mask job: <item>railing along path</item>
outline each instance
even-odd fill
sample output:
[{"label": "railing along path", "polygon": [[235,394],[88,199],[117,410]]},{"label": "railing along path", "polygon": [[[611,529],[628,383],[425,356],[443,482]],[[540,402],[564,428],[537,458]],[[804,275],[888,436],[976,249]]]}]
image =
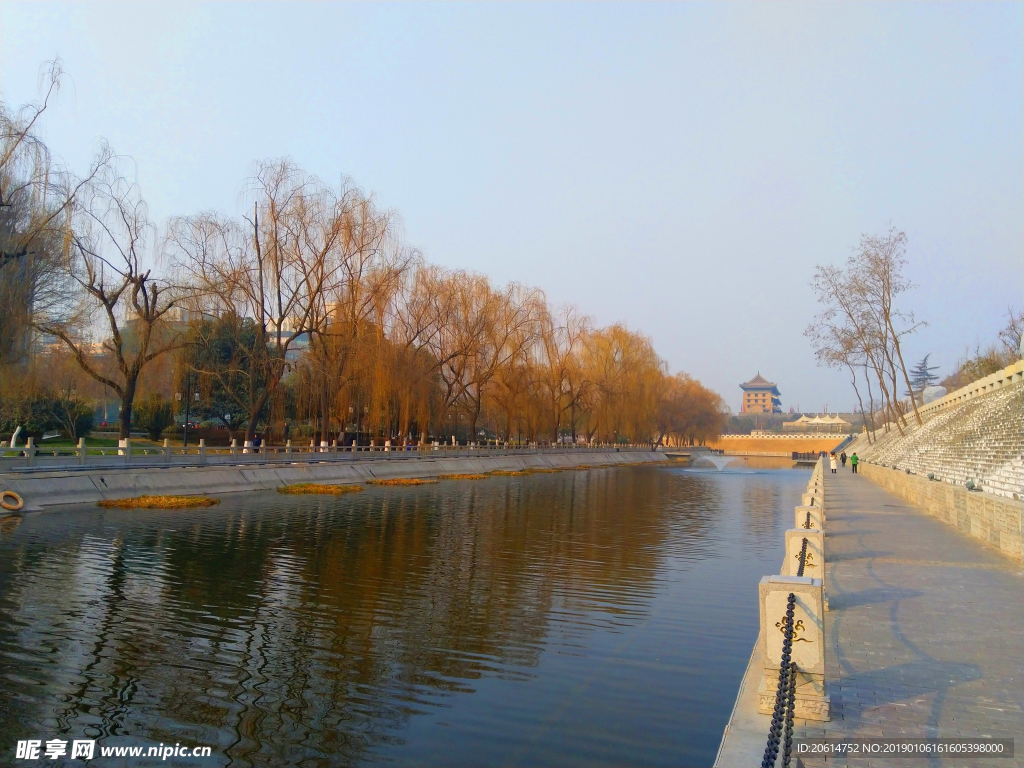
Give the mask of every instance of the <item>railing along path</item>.
[{"label": "railing along path", "polygon": [[427,444],[353,446],[325,445],[293,446],[290,440],[283,446],[239,447],[234,439],[229,447],[207,447],[203,438],[196,447],[173,446],[165,439],[162,446],[135,446],[130,439],[121,441],[118,447],[90,447],[83,437],[75,447],[39,447],[30,437],[24,447],[0,447],[0,472],[64,470],[129,466],[135,468],[182,466],[348,462],[368,460],[395,460],[517,456],[543,454],[572,455],[614,452],[653,451],[655,447],[631,444],[610,445],[572,444],[550,446],[499,444],[482,445],[474,443],[466,445]]},{"label": "railing along path", "polygon": [[[825,462],[818,460],[801,506],[796,507],[796,528],[786,533],[786,552],[781,575],[764,577],[761,582],[761,644],[764,660],[765,677],[759,692],[759,711],[772,716],[761,764],[761,768],[775,768],[781,753],[781,766],[788,767],[792,763],[794,719],[829,720],[829,702],[824,683],[824,536],[823,525],[825,517],[823,483]],[[817,569],[822,578],[810,578],[805,575],[809,569]],[[772,622],[782,607],[781,599],[785,599],[783,616],[777,621]],[[782,634],[780,644],[771,633],[774,627]],[[799,551],[793,554],[798,541]]]}]

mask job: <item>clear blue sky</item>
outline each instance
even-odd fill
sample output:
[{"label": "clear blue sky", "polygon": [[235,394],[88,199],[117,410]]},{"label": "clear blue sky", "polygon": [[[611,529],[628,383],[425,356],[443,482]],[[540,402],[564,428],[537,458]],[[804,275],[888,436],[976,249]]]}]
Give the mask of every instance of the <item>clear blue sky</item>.
[{"label": "clear blue sky", "polygon": [[672,368],[700,377],[738,410],[741,383],[758,371],[779,383],[784,407],[849,409],[855,400],[843,376],[818,369],[802,332],[816,310],[809,286],[815,263],[843,260],[864,232],[881,233],[891,222],[909,234],[914,309],[931,325],[908,345],[913,360],[929,352],[945,374],[966,346],[994,339],[1008,306],[1024,302],[1024,147],[1022,3],[554,4],[32,4],[0,3],[0,91],[10,105],[38,99],[40,63],[59,55],[71,79],[42,131],[56,153],[74,167],[84,168],[102,136],[137,163],[139,179],[155,219],[212,208],[237,213],[240,188],[255,159],[287,155],[327,181],[348,174],[404,218],[407,239],[433,261],[543,287],[553,303],[574,302],[601,323],[620,321],[649,334]]}]

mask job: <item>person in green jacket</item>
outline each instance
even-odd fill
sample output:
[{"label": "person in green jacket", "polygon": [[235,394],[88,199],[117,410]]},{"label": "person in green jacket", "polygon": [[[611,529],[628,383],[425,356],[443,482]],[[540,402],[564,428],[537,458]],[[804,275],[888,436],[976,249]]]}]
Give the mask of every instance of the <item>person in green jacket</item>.
[{"label": "person in green jacket", "polygon": [[853,453],[849,458],[852,470],[852,473],[857,474],[857,468],[859,459],[856,453]]}]

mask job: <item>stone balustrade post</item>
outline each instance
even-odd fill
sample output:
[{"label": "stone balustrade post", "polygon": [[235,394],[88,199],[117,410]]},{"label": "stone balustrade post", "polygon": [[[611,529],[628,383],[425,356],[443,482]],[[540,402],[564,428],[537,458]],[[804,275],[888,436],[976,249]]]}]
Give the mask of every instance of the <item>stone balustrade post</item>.
[{"label": "stone balustrade post", "polygon": [[286,456],[288,460],[291,460],[293,453],[292,443],[290,439],[286,441],[285,450]]},{"label": "stone balustrade post", "polygon": [[[794,527],[798,529],[806,529],[818,531],[824,530],[824,512],[821,506],[802,506],[795,507],[794,523]],[[808,513],[810,516],[810,525],[807,527]]]},{"label": "stone balustrade post", "polygon": [[386,452],[390,452],[391,450],[391,441],[392,440],[388,439],[384,441],[384,451]]},{"label": "stone balustrade post", "polygon": [[172,453],[169,439],[165,438],[163,442],[163,451],[166,464],[171,464],[171,459]]},{"label": "stone balustrade post", "polygon": [[801,504],[804,506],[814,506],[823,507],[823,498],[821,494],[817,494],[810,492],[802,494],[802,499]]},{"label": "stone balustrade post", "polygon": [[203,439],[202,437],[199,441],[198,451],[199,449],[199,461],[200,465],[206,465],[206,457],[207,451],[204,437]]},{"label": "stone balustrade post", "polygon": [[131,438],[126,438],[119,440],[119,454],[123,455],[126,464],[130,462],[132,454]]},{"label": "stone balustrade post", "polygon": [[232,437],[230,445],[230,452],[232,456],[237,455],[238,448],[237,443],[237,439],[233,438]]},{"label": "stone balustrade post", "polygon": [[789,594],[795,595],[791,660],[797,666],[794,714],[796,718],[817,721],[828,721],[830,717],[830,701],[825,682],[825,645],[823,589],[821,579],[781,575],[763,577],[759,585],[760,617],[760,646],[764,675],[758,690],[758,712],[770,715],[774,709],[778,679],[782,658],[785,623]]},{"label": "stone balustrade post", "polygon": [[34,460],[36,453],[35,437],[28,437],[24,450],[26,458],[26,462],[28,466],[32,466],[34,464]]},{"label": "stone balustrade post", "polygon": [[785,530],[785,555],[780,574],[786,576],[796,576],[799,568],[800,553],[803,539],[807,539],[808,544],[805,562],[804,576],[821,580],[824,586],[825,563],[824,544],[824,533],[820,530],[814,530],[799,528]]},{"label": "stone balustrade post", "polygon": [[78,462],[80,465],[85,464],[87,455],[86,448],[86,443],[85,438],[79,438],[76,452],[78,457]]}]

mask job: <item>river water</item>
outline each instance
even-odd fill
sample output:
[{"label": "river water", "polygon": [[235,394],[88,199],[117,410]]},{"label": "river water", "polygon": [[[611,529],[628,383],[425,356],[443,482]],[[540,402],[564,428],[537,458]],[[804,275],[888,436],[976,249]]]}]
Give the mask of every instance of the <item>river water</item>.
[{"label": "river water", "polygon": [[809,472],[791,469],[755,469],[739,461],[722,471],[653,466],[457,481],[415,488],[378,488],[345,497],[283,497],[275,493],[227,496],[217,508],[179,511],[124,511],[68,507],[0,521],[0,765],[12,764],[17,739],[92,739],[100,746],[175,744],[212,746],[212,757],[199,760],[96,759],[94,765],[321,766],[380,763],[398,765],[643,765],[710,766],[757,634],[757,583],[762,575],[779,571],[783,537]]}]

